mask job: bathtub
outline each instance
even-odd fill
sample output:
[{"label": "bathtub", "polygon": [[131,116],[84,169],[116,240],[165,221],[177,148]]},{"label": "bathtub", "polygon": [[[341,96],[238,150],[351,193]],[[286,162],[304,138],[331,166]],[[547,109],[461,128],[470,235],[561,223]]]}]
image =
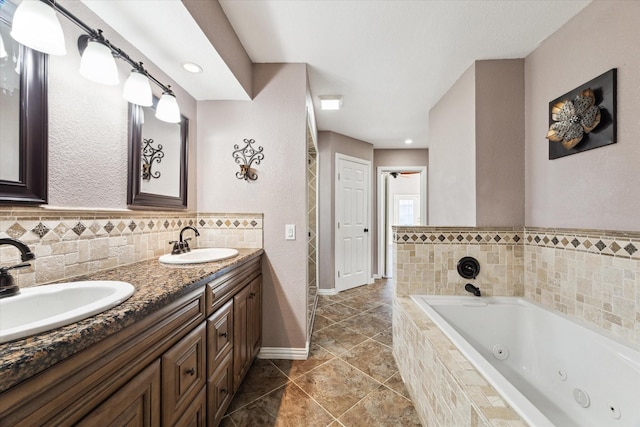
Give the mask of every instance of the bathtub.
[{"label": "bathtub", "polygon": [[640,426],[640,351],[631,348],[565,316],[523,298],[511,297],[433,296],[416,295],[411,297],[519,415],[532,426],[616,426]]}]

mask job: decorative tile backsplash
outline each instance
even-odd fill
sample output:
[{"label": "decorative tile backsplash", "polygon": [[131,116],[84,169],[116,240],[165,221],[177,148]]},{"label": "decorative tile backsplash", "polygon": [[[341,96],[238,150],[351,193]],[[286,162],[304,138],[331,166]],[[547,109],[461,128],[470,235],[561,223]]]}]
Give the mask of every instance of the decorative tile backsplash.
[{"label": "decorative tile backsplash", "polygon": [[[0,212],[0,237],[10,237],[18,239],[29,245],[36,255],[31,268],[14,272],[19,286],[30,286],[73,277],[95,271],[140,261],[158,256],[170,251],[171,245],[167,242],[178,239],[179,230],[188,225],[198,227],[201,236],[191,242],[192,247],[221,246],[239,248],[262,248],[262,214],[230,214],[160,211],[115,211],[10,207],[1,207]],[[4,265],[20,262],[19,253],[14,247],[3,245],[0,249],[0,263]]]}]

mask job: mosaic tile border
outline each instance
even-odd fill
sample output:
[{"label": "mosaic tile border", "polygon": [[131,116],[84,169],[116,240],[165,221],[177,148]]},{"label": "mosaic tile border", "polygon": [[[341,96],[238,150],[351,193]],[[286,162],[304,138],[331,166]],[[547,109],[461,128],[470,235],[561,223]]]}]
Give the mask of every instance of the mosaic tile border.
[{"label": "mosaic tile border", "polygon": [[449,227],[394,227],[394,242],[401,244],[471,244],[524,245],[546,247],[605,255],[623,258],[640,260],[640,232],[635,232],[607,230],[567,229],[530,227],[520,228],[485,228],[463,227],[459,228]]},{"label": "mosaic tile border", "polygon": [[545,247],[598,254],[630,259],[640,259],[640,232],[633,232],[598,230],[568,229],[533,228],[526,227],[525,230],[526,235],[525,244],[530,246]]},{"label": "mosaic tile border", "polygon": [[474,245],[487,244],[510,245],[521,244],[524,237],[524,230],[509,228],[505,229],[495,228],[441,228],[419,227],[394,227],[394,241],[401,244],[405,243],[428,244],[470,244]]},{"label": "mosaic tile border", "polygon": [[84,238],[122,236],[155,232],[178,231],[187,225],[206,228],[226,230],[241,229],[257,230],[262,229],[263,223],[262,214],[231,214],[209,213],[201,214],[185,212],[114,211],[70,210],[26,209],[22,208],[16,209],[2,208],[0,212],[0,237],[9,237],[30,242],[60,239],[64,240]]}]

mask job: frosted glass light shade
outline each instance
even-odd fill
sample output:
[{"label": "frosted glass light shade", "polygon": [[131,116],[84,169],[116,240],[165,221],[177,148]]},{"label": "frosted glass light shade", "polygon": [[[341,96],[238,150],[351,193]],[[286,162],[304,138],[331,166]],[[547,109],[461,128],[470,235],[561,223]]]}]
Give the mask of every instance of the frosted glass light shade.
[{"label": "frosted glass light shade", "polygon": [[146,75],[136,70],[133,70],[125,83],[123,91],[123,98],[129,102],[138,105],[148,107],[152,105],[152,91],[149,80]]},{"label": "frosted glass light shade", "polygon": [[159,101],[156,108],[156,118],[163,121],[171,123],[179,123],[181,120],[180,110],[176,99],[174,95],[168,92],[164,92]]},{"label": "frosted glass light shade", "polygon": [[119,81],[117,66],[114,58],[109,47],[95,40],[89,40],[87,46],[82,55],[80,63],[80,74],[89,80],[98,83],[108,85],[117,85]]},{"label": "frosted glass light shade", "polygon": [[14,40],[32,49],[52,55],[66,55],[66,50],[64,36],[59,20],[57,18],[55,10],[49,5],[38,0],[23,0],[16,10],[13,19],[12,28],[10,34]]}]

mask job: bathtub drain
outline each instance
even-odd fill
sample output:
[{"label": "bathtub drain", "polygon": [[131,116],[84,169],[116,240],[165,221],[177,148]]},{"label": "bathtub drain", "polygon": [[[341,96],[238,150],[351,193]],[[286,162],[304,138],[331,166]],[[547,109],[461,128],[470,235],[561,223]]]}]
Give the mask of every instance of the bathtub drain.
[{"label": "bathtub drain", "polygon": [[499,344],[497,344],[493,347],[492,352],[495,358],[502,360],[507,359],[509,355],[509,351],[507,347],[503,345]]}]

